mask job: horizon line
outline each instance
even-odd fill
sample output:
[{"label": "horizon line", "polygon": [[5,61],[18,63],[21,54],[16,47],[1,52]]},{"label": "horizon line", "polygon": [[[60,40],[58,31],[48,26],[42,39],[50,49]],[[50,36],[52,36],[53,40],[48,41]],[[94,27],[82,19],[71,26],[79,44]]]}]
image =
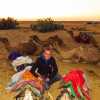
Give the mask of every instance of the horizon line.
[{"label": "horizon line", "polygon": [[3,17],[4,16],[0,17],[0,19],[5,18],[5,19],[9,17],[12,18],[16,19],[18,21],[37,21],[39,19],[43,19],[50,18],[54,20],[55,21],[100,21],[100,17],[95,17],[91,16],[90,18],[90,16],[86,17],[81,16],[83,17],[78,16],[72,17],[59,17],[53,16],[55,17],[51,16],[43,16],[37,17],[39,16],[32,18],[27,18],[23,17],[22,19],[20,16],[20,18],[12,16],[7,16]]}]

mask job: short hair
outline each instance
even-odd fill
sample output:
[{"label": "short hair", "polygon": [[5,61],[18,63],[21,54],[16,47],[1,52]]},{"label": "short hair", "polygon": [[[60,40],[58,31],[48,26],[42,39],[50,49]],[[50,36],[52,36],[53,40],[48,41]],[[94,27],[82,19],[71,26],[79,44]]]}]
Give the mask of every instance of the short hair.
[{"label": "short hair", "polygon": [[49,46],[47,46],[43,48],[43,53],[46,51],[52,51],[52,48]]}]

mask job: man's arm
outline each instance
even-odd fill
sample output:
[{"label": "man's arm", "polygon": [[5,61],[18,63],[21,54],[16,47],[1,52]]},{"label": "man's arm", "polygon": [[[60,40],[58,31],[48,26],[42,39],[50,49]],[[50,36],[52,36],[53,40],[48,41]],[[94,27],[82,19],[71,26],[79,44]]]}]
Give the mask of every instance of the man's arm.
[{"label": "man's arm", "polygon": [[37,73],[39,65],[39,59],[37,59],[35,63],[34,63],[32,67],[31,72],[33,75],[38,76]]},{"label": "man's arm", "polygon": [[52,58],[53,62],[53,71],[56,73],[58,73],[58,66],[57,66],[55,58]]},{"label": "man's arm", "polygon": [[51,80],[58,72],[58,68],[55,60],[52,56],[52,72],[50,76]]}]

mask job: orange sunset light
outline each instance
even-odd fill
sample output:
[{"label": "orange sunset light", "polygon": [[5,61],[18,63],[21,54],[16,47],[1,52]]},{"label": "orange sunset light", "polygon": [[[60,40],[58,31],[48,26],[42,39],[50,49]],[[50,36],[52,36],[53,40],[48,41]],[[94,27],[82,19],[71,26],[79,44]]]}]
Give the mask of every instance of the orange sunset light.
[{"label": "orange sunset light", "polygon": [[1,19],[3,17],[8,17],[8,16],[16,18],[20,20],[35,20],[39,18],[52,17],[56,20],[100,20],[100,0],[0,0],[0,15]]}]

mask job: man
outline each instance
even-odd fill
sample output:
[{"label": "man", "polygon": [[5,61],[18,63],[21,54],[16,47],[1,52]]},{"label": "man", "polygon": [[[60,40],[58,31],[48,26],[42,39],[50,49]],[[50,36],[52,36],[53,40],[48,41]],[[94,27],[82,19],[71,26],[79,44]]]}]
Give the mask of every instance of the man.
[{"label": "man", "polygon": [[33,68],[32,68],[31,72],[34,73],[34,72],[39,74],[45,79],[46,83],[46,88],[48,88],[48,86],[49,86],[56,81],[60,79],[60,75],[58,75],[58,70],[56,62],[54,58],[53,56],[52,58],[51,52],[52,52],[51,48],[46,47],[43,51],[42,55],[38,57]]}]

